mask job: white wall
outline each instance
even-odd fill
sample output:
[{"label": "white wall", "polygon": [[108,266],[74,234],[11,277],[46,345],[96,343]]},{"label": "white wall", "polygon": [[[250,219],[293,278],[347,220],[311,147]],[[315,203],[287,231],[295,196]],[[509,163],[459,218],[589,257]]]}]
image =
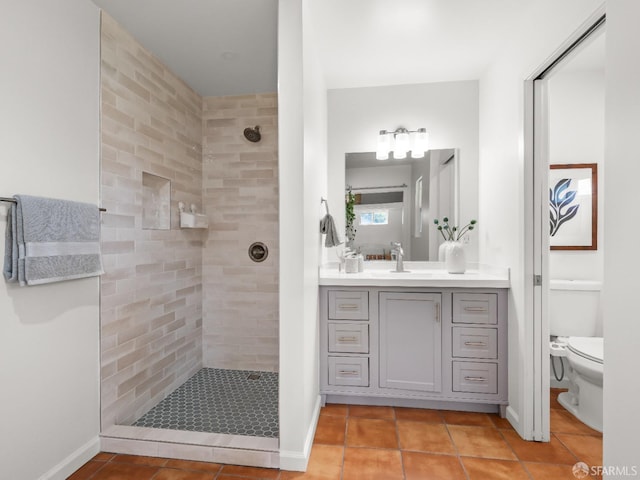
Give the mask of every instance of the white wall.
[{"label": "white wall", "polygon": [[549,142],[550,164],[594,163],[598,164],[598,249],[579,251],[551,250],[550,255],[549,275],[553,279],[578,279],[602,281],[604,258],[604,238],[603,219],[605,194],[604,189],[604,157],[605,81],[604,70],[591,70],[565,71],[560,67],[559,73],[552,75],[549,81],[549,115],[550,119]]},{"label": "white wall", "polygon": [[310,39],[312,33],[304,30],[310,0],[279,0],[278,58],[279,62],[279,149],[280,241],[280,463],[281,469],[304,470],[308,461],[319,410],[318,349],[318,314],[317,297],[320,250],[319,222],[322,211],[320,197],[326,194],[326,92]]},{"label": "white wall", "polygon": [[[3,61],[0,94],[0,196],[22,193],[99,203],[99,16],[97,7],[85,0],[15,2],[2,0],[0,22],[0,57]],[[3,479],[32,480],[38,478],[65,478],[99,450],[99,303],[98,277],[33,287],[17,287],[0,280],[0,409],[1,414],[0,457]],[[0,231],[5,231],[6,211],[4,204],[0,209]],[[4,237],[1,233],[0,248],[4,250]]]},{"label": "white wall", "polygon": [[525,215],[530,215],[525,211],[524,158],[524,82],[601,4],[601,0],[568,0],[561,2],[550,0],[540,0],[532,3],[520,24],[513,26],[513,33],[480,80],[480,112],[479,215],[480,227],[478,231],[480,262],[511,267],[511,288],[509,298],[509,389],[510,415],[520,433],[525,432],[525,423],[533,421],[531,417],[525,418],[525,413],[531,416],[533,397],[525,397],[525,385],[533,384],[532,369],[526,368],[530,361],[532,348],[526,334],[533,335],[525,310]]},{"label": "white wall", "polygon": [[[430,133],[431,149],[459,148],[460,176],[460,222],[465,224],[469,219],[478,219],[478,82],[472,81],[408,85],[328,90],[328,145],[329,199],[337,228],[344,233],[344,155],[348,152],[370,152],[376,149],[376,137],[380,129],[392,130],[400,126],[413,130],[423,126]],[[470,243],[466,247],[468,261],[477,261],[477,235],[470,235]],[[329,256],[328,261],[336,261],[335,256]],[[484,229],[480,223],[479,230]]]},{"label": "white wall", "polygon": [[[638,282],[633,275],[640,270],[640,256],[635,244],[640,235],[640,224],[635,206],[640,168],[638,160],[638,133],[640,129],[640,104],[638,100],[638,86],[640,82],[640,57],[636,54],[640,49],[640,38],[637,25],[640,18],[640,3],[635,0],[617,0],[607,2],[606,89],[605,146],[606,160],[604,234],[606,262],[604,268],[605,352],[604,403],[604,464],[616,466],[636,466],[640,472],[640,457],[637,437],[640,430],[640,415],[637,410],[640,396],[640,382],[632,367],[638,364],[637,354],[640,343],[640,323],[637,312]],[[630,478],[613,475],[606,478]]]}]

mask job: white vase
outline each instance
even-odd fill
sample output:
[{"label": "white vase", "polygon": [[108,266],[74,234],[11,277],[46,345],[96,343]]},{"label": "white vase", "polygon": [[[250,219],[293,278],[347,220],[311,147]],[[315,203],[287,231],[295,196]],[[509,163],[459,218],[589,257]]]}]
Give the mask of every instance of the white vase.
[{"label": "white vase", "polygon": [[452,242],[451,240],[447,240],[440,244],[438,251],[438,261],[444,263],[446,260],[446,252]]},{"label": "white vase", "polygon": [[464,248],[462,242],[455,241],[450,243],[445,252],[445,265],[448,273],[455,274],[461,274],[465,272],[466,268],[466,262]]}]

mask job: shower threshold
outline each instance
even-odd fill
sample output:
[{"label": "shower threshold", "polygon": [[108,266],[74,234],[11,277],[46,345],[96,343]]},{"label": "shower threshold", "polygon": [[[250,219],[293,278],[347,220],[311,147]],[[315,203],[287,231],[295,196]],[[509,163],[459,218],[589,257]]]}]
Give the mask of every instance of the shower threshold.
[{"label": "shower threshold", "polygon": [[278,373],[203,368],[157,405],[131,425],[113,425],[101,433],[102,451],[226,463],[273,468],[279,468],[278,411]]}]

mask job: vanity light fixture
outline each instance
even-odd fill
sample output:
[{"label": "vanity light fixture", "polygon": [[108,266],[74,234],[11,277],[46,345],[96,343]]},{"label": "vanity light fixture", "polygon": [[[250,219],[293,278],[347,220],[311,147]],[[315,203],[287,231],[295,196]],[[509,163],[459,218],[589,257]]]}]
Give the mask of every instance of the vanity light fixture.
[{"label": "vanity light fixture", "polygon": [[376,156],[377,160],[387,160],[389,157],[389,152],[393,150],[393,155],[394,159],[405,159],[409,150],[412,158],[423,158],[426,149],[428,151],[428,134],[425,128],[420,128],[414,131],[410,131],[403,127],[399,127],[394,131],[380,130],[378,138]]}]

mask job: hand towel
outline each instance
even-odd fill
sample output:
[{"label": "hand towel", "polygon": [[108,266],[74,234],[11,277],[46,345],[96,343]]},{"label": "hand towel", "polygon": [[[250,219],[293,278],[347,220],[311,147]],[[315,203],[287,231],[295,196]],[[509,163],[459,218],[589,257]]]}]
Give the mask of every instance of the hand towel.
[{"label": "hand towel", "polygon": [[326,234],[325,245],[327,247],[332,247],[340,245],[342,243],[338,236],[333,217],[328,213],[324,217],[320,222],[320,234]]},{"label": "hand towel", "polygon": [[11,206],[8,213],[4,266],[3,273],[8,282],[18,282],[21,286],[42,284],[101,275],[103,273],[100,251],[100,215],[99,208],[91,204],[23,195],[15,195],[16,205]]}]

